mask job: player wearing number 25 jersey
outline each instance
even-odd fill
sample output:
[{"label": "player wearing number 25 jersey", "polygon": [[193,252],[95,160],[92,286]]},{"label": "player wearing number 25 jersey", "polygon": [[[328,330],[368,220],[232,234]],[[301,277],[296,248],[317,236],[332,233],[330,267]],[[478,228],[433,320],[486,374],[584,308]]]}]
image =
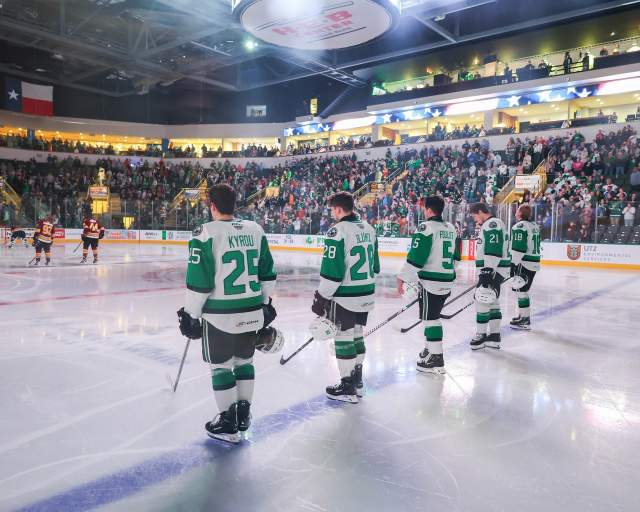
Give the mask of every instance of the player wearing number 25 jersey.
[{"label": "player wearing number 25 jersey", "polygon": [[380,271],[378,252],[378,243],[374,229],[355,214],[353,197],[348,192],[339,192],[332,196],[329,201],[333,217],[338,222],[326,232],[324,251],[320,271],[320,285],[315,293],[312,311],[320,317],[327,319],[335,325],[335,351],[341,378],[341,384],[325,388],[328,398],[347,402],[356,403],[363,390],[362,371],[365,354],[364,329],[367,322],[368,312],[374,308],[375,277]]},{"label": "player wearing number 25 jersey", "polygon": [[406,262],[398,276],[398,292],[403,293],[403,283],[420,283],[419,299],[420,307],[420,318],[424,324],[425,349],[420,352],[416,370],[421,372],[445,374],[442,343],[443,331],[440,315],[446,299],[450,294],[456,275],[454,260],[460,260],[460,256],[455,228],[443,220],[444,200],[438,196],[432,196],[425,199],[424,204],[427,221],[422,223],[412,238]]},{"label": "player wearing number 25 jersey", "polygon": [[[186,278],[187,289],[185,307],[179,311],[181,333],[192,339],[202,338],[202,358],[211,365],[213,390],[220,413],[218,417],[204,426],[210,437],[234,443],[239,441],[239,433],[248,429],[250,422],[250,404],[253,396],[254,376],[253,356],[256,347],[264,351],[261,341],[267,339],[271,345],[277,331],[267,325],[277,316],[269,298],[275,288],[276,274],[266,237],[261,227],[254,222],[235,219],[233,215],[235,207],[235,191],[227,185],[215,185],[210,192],[213,220],[196,229],[189,243],[189,260]],[[204,320],[202,328],[199,322],[200,317]]]}]

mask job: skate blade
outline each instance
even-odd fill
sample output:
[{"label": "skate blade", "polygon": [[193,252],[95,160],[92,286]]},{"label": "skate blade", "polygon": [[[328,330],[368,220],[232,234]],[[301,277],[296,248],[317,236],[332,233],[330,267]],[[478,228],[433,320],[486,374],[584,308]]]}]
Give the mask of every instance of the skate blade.
[{"label": "skate blade", "polygon": [[442,375],[446,374],[446,371],[444,367],[425,368],[418,366],[416,368],[418,372],[423,373],[438,375]]},{"label": "skate blade", "polygon": [[530,331],[531,329],[531,327],[529,326],[511,325],[510,324],[511,329],[525,331]]},{"label": "skate blade", "polygon": [[485,342],[485,346],[488,348],[496,349],[500,349],[501,342]]},{"label": "skate blade", "polygon": [[358,399],[357,395],[341,395],[337,396],[331,395],[327,393],[326,396],[330,399],[335,401],[339,401],[347,403],[352,403],[357,404],[359,400]]},{"label": "skate blade", "polygon": [[232,444],[238,444],[240,441],[240,433],[232,434],[215,434],[208,432],[207,433],[208,436],[213,439],[223,441]]},{"label": "skate blade", "polygon": [[480,345],[470,345],[470,348],[473,350],[477,350],[484,349],[485,347],[485,343],[484,343]]}]

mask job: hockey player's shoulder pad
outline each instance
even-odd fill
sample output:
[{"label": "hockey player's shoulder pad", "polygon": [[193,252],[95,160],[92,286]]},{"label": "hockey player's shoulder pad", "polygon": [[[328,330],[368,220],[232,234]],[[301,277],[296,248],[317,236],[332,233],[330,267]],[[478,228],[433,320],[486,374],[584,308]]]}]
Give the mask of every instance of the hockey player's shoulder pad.
[{"label": "hockey player's shoulder pad", "polygon": [[487,229],[498,229],[499,227],[499,225],[497,221],[492,219],[493,220],[489,220],[487,224]]},{"label": "hockey player's shoulder pad", "polygon": [[194,238],[199,236],[203,231],[203,225],[201,224],[193,228],[192,235]]}]

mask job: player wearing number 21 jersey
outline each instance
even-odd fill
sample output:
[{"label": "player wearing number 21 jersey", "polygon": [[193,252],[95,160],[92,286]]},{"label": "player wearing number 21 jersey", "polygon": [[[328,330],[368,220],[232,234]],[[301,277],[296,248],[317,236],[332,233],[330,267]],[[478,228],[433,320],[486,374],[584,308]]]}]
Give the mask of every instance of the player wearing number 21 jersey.
[{"label": "player wearing number 21 jersey", "polygon": [[[234,443],[239,441],[239,433],[248,430],[250,422],[250,406],[253,394],[255,372],[253,362],[255,347],[261,349],[261,341],[267,338],[272,342],[276,331],[267,325],[276,317],[270,298],[275,287],[276,274],[268,243],[262,228],[256,222],[234,219],[235,191],[227,185],[216,185],[210,191],[213,220],[196,229],[189,243],[189,260],[186,279],[187,289],[185,307],[179,311],[181,333],[192,339],[202,338],[202,357],[211,366],[214,395],[220,412],[218,417],[204,426],[210,437]],[[205,321],[200,327],[200,317]]]},{"label": "player wearing number 21 jersey", "polygon": [[355,214],[353,197],[348,192],[339,192],[331,197],[329,202],[336,224],[326,232],[324,251],[320,271],[320,284],[315,294],[312,310],[319,317],[327,320],[335,326],[335,352],[341,379],[340,385],[326,387],[327,398],[356,403],[363,393],[362,371],[365,354],[364,327],[366,326],[368,314],[374,307],[375,279],[380,270],[378,251],[378,243],[374,229]]}]

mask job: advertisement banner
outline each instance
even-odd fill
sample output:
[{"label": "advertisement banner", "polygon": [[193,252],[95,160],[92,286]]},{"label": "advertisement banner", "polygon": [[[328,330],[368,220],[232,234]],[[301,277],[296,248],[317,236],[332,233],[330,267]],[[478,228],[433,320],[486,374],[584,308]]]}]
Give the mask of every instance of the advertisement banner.
[{"label": "advertisement banner", "polygon": [[566,263],[578,265],[586,265],[599,266],[608,267],[625,266],[631,268],[640,268],[640,246],[608,244],[551,243],[542,243],[542,263]]},{"label": "advertisement banner", "polygon": [[526,190],[533,191],[538,189],[540,182],[540,176],[535,174],[529,175],[515,175],[515,189],[523,191]]},{"label": "advertisement banner", "polygon": [[163,240],[163,231],[159,230],[144,230],[140,231],[140,240]]},{"label": "advertisement banner", "polygon": [[54,230],[54,234],[53,238],[56,239],[64,239],[65,237],[65,229],[63,228],[55,228]]},{"label": "advertisement banner", "polygon": [[119,230],[109,229],[106,230],[104,240],[118,240],[133,241],[138,240],[138,230]]}]

